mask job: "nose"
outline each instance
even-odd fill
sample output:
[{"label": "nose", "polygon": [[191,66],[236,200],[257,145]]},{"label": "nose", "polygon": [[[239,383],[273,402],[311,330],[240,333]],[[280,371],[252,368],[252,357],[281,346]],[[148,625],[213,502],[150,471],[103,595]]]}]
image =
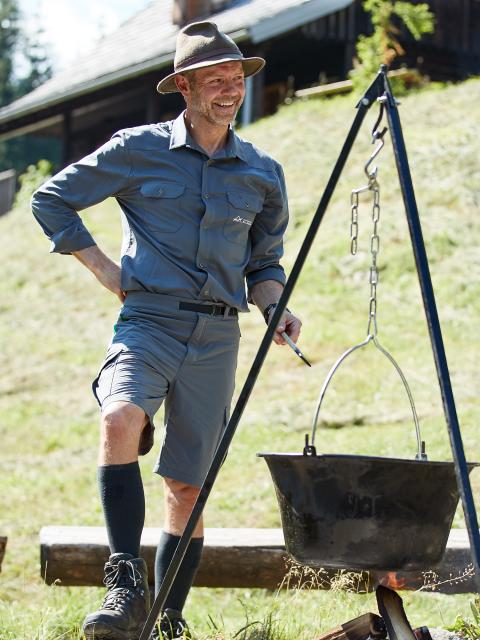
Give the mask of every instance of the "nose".
[{"label": "nose", "polygon": [[226,79],[223,84],[222,90],[223,89],[222,93],[227,94],[241,95],[243,88],[243,83],[241,83],[235,79]]}]

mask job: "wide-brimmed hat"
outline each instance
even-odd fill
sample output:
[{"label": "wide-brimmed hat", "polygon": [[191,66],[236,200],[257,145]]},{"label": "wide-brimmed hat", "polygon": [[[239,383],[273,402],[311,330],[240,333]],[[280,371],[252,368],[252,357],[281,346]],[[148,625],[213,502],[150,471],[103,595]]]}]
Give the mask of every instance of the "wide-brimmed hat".
[{"label": "wide-brimmed hat", "polygon": [[245,77],[254,75],[262,69],[266,61],[260,57],[251,57],[245,58],[239,48],[231,38],[220,31],[215,23],[208,21],[190,23],[178,32],[174,65],[174,72],[162,79],[157,86],[157,91],[161,93],[169,93],[178,91],[175,82],[175,76],[180,73],[226,62],[238,61],[242,63]]}]

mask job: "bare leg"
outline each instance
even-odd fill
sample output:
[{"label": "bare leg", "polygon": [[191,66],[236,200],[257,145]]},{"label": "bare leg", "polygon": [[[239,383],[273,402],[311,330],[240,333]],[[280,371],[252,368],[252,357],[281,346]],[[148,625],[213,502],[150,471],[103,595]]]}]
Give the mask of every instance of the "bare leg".
[{"label": "bare leg", "polygon": [[111,465],[126,464],[138,461],[138,447],[141,433],[147,422],[147,418],[143,410],[133,403],[120,401],[110,403],[102,413],[101,422],[101,434],[98,465]]},{"label": "bare leg", "polygon": [[[164,530],[161,535],[157,551],[155,566],[155,572],[156,594],[160,587],[185,527],[199,492],[199,487],[190,485],[168,478],[164,478],[165,515]],[[200,561],[203,545],[203,522],[201,518],[196,526],[183,560],[164,605],[164,610],[168,620],[163,622],[167,629],[170,624],[175,630],[174,637],[180,636],[186,624],[182,617],[181,613],[197,570]]]},{"label": "bare leg", "polygon": [[87,616],[84,622],[84,632],[87,640],[98,638],[133,638],[139,635],[149,611],[150,601],[146,563],[139,555],[140,541],[145,515],[145,504],[142,480],[138,462],[138,447],[141,433],[146,421],[145,413],[136,405],[126,402],[116,402],[108,405],[102,414],[99,457],[98,480],[111,554],[105,566],[105,582],[108,592],[99,610]]},{"label": "bare leg", "polygon": [[[199,492],[200,488],[177,481],[170,478],[164,478],[164,488],[165,510],[164,530],[167,532],[177,536],[181,536],[183,532]],[[201,517],[193,533],[193,538],[198,538],[203,536],[203,517]]]}]

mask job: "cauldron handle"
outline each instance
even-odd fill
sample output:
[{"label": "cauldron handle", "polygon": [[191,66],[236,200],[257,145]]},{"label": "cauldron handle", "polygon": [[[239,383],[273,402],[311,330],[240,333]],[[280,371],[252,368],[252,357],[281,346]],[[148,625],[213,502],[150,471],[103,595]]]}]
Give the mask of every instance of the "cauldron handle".
[{"label": "cauldron handle", "polygon": [[416,431],[417,445],[417,449],[416,460],[427,460],[427,456],[425,452],[425,444],[421,438],[420,427],[416,410],[412,394],[407,381],[399,365],[393,357],[379,342],[375,331],[373,335],[369,332],[365,340],[351,347],[347,350],[339,357],[330,370],[323,384],[317,404],[313,420],[312,429],[311,446],[314,447],[315,441],[316,430],[321,408],[327,389],[334,375],[340,366],[347,358],[353,352],[366,346],[372,341],[377,349],[391,362],[401,379],[409,399]]}]

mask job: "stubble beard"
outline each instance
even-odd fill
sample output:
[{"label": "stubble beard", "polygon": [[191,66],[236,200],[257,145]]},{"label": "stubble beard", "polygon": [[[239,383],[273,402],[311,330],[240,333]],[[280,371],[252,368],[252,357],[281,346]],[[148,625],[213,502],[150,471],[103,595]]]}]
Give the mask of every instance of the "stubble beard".
[{"label": "stubble beard", "polygon": [[[214,102],[219,102],[219,100],[208,102],[202,100],[196,95],[192,97],[190,104],[191,110],[196,112],[200,115],[210,124],[214,126],[222,126],[227,127],[234,122],[243,101],[243,99],[239,100],[235,98],[234,102],[239,102],[235,107],[232,115],[226,114],[223,116],[215,111]],[[231,100],[226,100],[224,101],[228,102]]]}]

